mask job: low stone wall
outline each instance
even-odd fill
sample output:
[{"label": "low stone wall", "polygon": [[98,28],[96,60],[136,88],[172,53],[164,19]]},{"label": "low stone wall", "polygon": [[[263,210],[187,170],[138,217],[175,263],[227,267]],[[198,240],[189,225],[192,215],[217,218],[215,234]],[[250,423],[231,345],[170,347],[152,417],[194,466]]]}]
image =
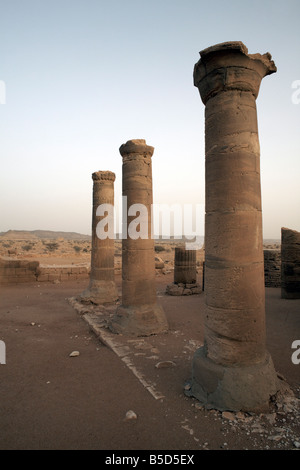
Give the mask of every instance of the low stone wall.
[{"label": "low stone wall", "polygon": [[61,266],[52,266],[40,265],[38,269],[37,280],[39,282],[56,281],[64,281],[82,279],[88,278],[90,270],[89,266],[75,266],[71,265]]},{"label": "low stone wall", "polygon": [[264,265],[265,287],[281,287],[281,250],[273,250],[265,249],[264,252]]},{"label": "low stone wall", "polygon": [[84,279],[89,277],[90,270],[90,266],[80,266],[68,265],[62,266],[40,265],[39,261],[35,261],[11,259],[0,258],[0,285],[6,285],[18,283],[35,282],[46,282],[75,280],[80,279]]},{"label": "low stone wall", "polygon": [[0,284],[3,285],[7,284],[18,283],[35,282],[37,279],[37,270],[39,266],[39,262],[37,261],[18,260],[16,259],[12,260],[8,259],[0,259]]}]

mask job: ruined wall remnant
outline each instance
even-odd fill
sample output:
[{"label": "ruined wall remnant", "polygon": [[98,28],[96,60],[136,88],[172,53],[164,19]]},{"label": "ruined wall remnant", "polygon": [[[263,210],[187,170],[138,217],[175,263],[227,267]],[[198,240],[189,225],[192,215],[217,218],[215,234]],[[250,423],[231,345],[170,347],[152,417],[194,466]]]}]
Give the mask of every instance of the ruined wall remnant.
[{"label": "ruined wall remnant", "polygon": [[206,301],[204,346],[195,352],[192,368],[191,394],[204,403],[219,409],[258,411],[268,408],[270,396],[278,390],[278,378],[265,345],[265,304],[260,177],[260,160],[256,105],[256,100],[262,78],[277,71],[270,54],[249,54],[243,42],[227,42],[210,47],[200,52],[201,58],[194,68],[194,84],[198,88],[205,107],[206,210],[205,221],[205,295]]},{"label": "ruined wall remnant", "polygon": [[265,287],[275,287],[277,288],[281,286],[281,254],[280,250],[272,249],[264,249],[264,267]]},{"label": "ruined wall remnant", "polygon": [[76,280],[88,278],[89,267],[85,266],[64,265],[64,266],[41,265],[39,261],[11,259],[0,258],[0,285],[7,285],[19,283],[42,282],[53,282],[57,281],[61,282],[71,280]]},{"label": "ruined wall remnant", "polygon": [[0,258],[0,285],[7,285],[11,284],[20,283],[36,282],[39,272],[39,261],[32,261],[12,259],[8,259]]},{"label": "ruined wall remnant", "polygon": [[281,231],[281,297],[288,299],[300,299],[300,232],[286,228],[282,228]]},{"label": "ruined wall remnant", "polygon": [[[88,288],[81,294],[77,297],[84,302],[90,302],[98,304],[114,303],[118,298],[118,293],[114,278],[114,239],[111,235],[104,239],[100,239],[97,233],[97,225],[103,219],[104,215],[97,215],[97,210],[99,206],[106,204],[114,205],[114,188],[115,174],[110,171],[97,171],[92,174],[93,184],[93,198],[92,221],[92,242],[91,263],[90,282]],[[110,227],[113,228],[113,220],[110,220]]]},{"label": "ruined wall remnant", "polygon": [[127,197],[127,204],[128,210],[135,207],[138,213],[138,207],[133,204],[142,205],[140,216],[141,226],[148,229],[140,237],[134,238],[130,230],[130,225],[137,215],[134,210],[131,215],[123,214],[123,223],[126,236],[122,241],[122,305],[118,307],[110,327],[113,332],[137,336],[159,333],[167,330],[168,326],[164,311],[157,302],[156,297],[155,262],[154,241],[152,237],[151,220],[152,190],[152,164],[151,159],[154,149],[146,144],[144,139],[128,141],[120,147],[120,152],[123,159],[122,171],[123,175],[122,188],[122,194]]}]

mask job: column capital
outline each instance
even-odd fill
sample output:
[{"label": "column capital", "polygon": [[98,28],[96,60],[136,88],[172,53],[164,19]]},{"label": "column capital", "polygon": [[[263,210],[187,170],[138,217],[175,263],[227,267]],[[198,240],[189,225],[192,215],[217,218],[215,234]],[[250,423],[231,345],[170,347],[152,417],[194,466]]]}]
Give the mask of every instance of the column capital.
[{"label": "column capital", "polygon": [[243,91],[252,93],[256,99],[258,95],[260,85],[262,78],[277,71],[277,69],[270,53],[260,54],[249,54],[246,46],[241,41],[234,41],[217,44],[200,51],[200,60],[194,65],[194,84],[199,90],[201,98],[204,104],[212,97],[221,92],[233,90]]},{"label": "column capital", "polygon": [[133,139],[135,140],[130,140],[120,146],[119,150],[122,157],[131,154],[135,154],[146,155],[152,157],[154,151],[154,147],[147,145],[145,140],[143,139]]},{"label": "column capital", "polygon": [[114,182],[116,177],[114,172],[108,171],[98,171],[93,173],[92,172],[92,177],[93,181],[100,181],[98,182],[110,181]]}]

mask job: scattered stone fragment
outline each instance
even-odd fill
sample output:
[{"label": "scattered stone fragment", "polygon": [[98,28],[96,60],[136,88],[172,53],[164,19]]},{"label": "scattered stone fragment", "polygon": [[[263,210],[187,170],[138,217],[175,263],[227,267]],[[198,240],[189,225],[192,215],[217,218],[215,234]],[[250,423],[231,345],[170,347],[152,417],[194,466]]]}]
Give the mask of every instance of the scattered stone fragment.
[{"label": "scattered stone fragment", "polygon": [[159,369],[162,368],[167,368],[174,367],[177,365],[172,361],[163,361],[159,362],[154,366]]},{"label": "scattered stone fragment", "polygon": [[195,405],[195,408],[199,410],[200,410],[204,409],[204,405],[199,402],[198,401]]},{"label": "scattered stone fragment", "polygon": [[190,425],[185,425],[180,427],[182,427],[182,428],[189,432],[190,435],[193,435],[194,434],[194,430],[193,429],[188,426]]},{"label": "scattered stone fragment", "polygon": [[231,412],[226,411],[222,412],[222,418],[227,419],[231,421],[235,421],[235,415]]},{"label": "scattered stone fragment", "polygon": [[300,442],[296,441],[293,442],[294,447],[299,448],[300,448]]},{"label": "scattered stone fragment", "polygon": [[142,342],[139,343],[134,346],[136,348],[134,349],[142,350],[151,349],[152,347],[152,346],[146,343]]},{"label": "scattered stone fragment", "polygon": [[157,348],[153,347],[152,349],[151,347],[151,352],[155,354],[158,354],[159,352],[159,350]]},{"label": "scattered stone fragment", "polygon": [[268,440],[276,441],[276,442],[280,440],[280,438],[281,440],[283,436],[279,434],[278,435],[268,436]]},{"label": "scattered stone fragment", "polygon": [[128,410],[130,411],[127,411],[125,418],[125,420],[128,420],[137,419],[137,415],[136,414],[133,410]]},{"label": "scattered stone fragment", "polygon": [[265,432],[265,430],[260,424],[256,423],[254,423],[251,429],[251,432],[254,433],[258,433],[260,434]]},{"label": "scattered stone fragment", "polygon": [[273,414],[269,414],[265,415],[266,420],[271,424],[273,424],[271,425],[275,424],[276,420],[276,413],[271,413]]},{"label": "scattered stone fragment", "polygon": [[69,357],[76,357],[80,355],[79,351],[74,351],[70,353]]}]

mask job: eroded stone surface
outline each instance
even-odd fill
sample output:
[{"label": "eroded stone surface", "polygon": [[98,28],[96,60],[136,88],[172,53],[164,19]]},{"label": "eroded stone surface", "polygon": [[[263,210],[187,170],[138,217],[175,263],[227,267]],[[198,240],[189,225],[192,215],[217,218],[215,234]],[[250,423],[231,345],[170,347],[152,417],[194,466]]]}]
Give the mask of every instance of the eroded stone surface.
[{"label": "eroded stone surface", "polygon": [[283,227],[281,230],[281,294],[282,298],[291,299],[300,299],[300,232]]},{"label": "eroded stone surface", "polygon": [[194,84],[198,87],[205,109],[206,208],[205,223],[205,286],[206,304],[205,327],[205,345],[194,355],[191,393],[205,403],[222,410],[252,410],[267,409],[270,396],[276,393],[279,385],[272,361],[265,347],[265,304],[260,177],[260,160],[256,105],[256,100],[262,78],[276,71],[276,67],[269,54],[250,54],[242,42],[221,43],[200,52],[201,58],[194,68]]},{"label": "eroded stone surface", "polygon": [[127,235],[122,241],[122,302],[111,322],[110,327],[113,332],[137,336],[156,334],[168,330],[168,325],[162,307],[157,304],[156,299],[155,261],[154,242],[151,225],[151,206],[153,201],[152,192],[152,165],[151,158],[155,149],[147,145],[144,139],[129,140],[119,148],[123,159],[122,172],[123,176],[122,183],[123,196],[127,196],[127,207],[131,208],[135,204],[142,204],[146,211],[147,232],[143,238],[133,238],[130,233],[130,224],[137,216],[129,216],[123,223]]},{"label": "eroded stone surface", "polygon": [[114,189],[115,173],[108,171],[99,171],[92,174],[93,184],[92,234],[91,270],[90,275],[90,282],[88,287],[84,292],[79,295],[79,299],[86,303],[90,302],[98,304],[114,303],[118,298],[118,292],[114,280],[114,239],[111,237],[101,240],[97,234],[97,225],[104,216],[97,215],[97,210],[100,205],[105,204],[109,204],[113,206],[114,202]]}]

